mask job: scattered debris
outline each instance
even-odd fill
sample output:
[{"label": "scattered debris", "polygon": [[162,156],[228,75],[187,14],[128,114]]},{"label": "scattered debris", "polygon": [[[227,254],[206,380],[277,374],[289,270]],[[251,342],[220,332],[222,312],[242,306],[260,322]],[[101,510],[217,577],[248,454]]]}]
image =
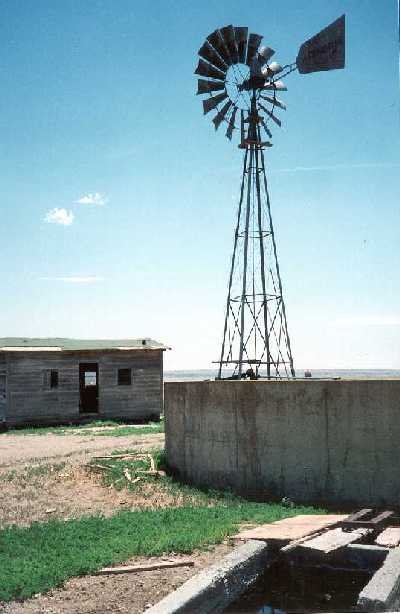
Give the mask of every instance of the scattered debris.
[{"label": "scattered debris", "polygon": [[316,537],[312,536],[307,540],[302,543],[299,547],[305,549],[318,551],[326,554],[344,547],[356,541],[372,532],[372,529],[362,528],[358,528],[350,531],[346,531],[339,527],[340,528],[331,529]]},{"label": "scattered debris", "polygon": [[90,466],[92,468],[94,468],[102,470],[110,470],[111,468],[109,466],[105,465],[95,464],[91,463]]},{"label": "scattered debris", "polygon": [[373,509],[367,508],[359,511],[349,516],[343,521],[340,523],[342,527],[346,529],[364,528],[369,528],[375,530],[382,528],[389,523],[394,514],[393,510],[386,510],[376,513]]},{"label": "scattered debris", "polygon": [[160,569],[187,566],[194,566],[194,561],[189,559],[180,559],[182,560],[170,561],[161,561],[153,563],[139,565],[120,567],[115,567],[103,568],[94,573],[97,575],[120,574],[125,573],[134,573],[138,572],[155,570]]},{"label": "scattered debris", "polygon": [[[124,479],[130,484],[136,484],[147,475],[157,477],[165,477],[167,472],[156,469],[156,463],[154,458],[151,453],[135,452],[119,454],[99,456],[93,457],[89,467],[94,469],[98,469],[102,471],[110,471],[114,468],[106,462],[114,460],[120,461],[124,460],[130,462],[130,466],[124,466],[122,470],[123,476],[113,481],[109,488],[113,488],[117,483]],[[135,468],[132,464],[137,461],[147,461],[150,465],[150,469],[145,469]],[[103,461],[102,465],[92,461]]]},{"label": "scattered debris", "polygon": [[376,544],[378,545],[392,548],[400,545],[400,527],[389,527],[379,534],[375,541]]},{"label": "scattered debris", "polygon": [[161,470],[142,470],[138,469],[137,471],[136,469],[136,473],[158,476],[164,477],[166,474],[166,472]]},{"label": "scattered debris", "polygon": [[95,456],[94,455],[93,460],[118,460],[132,458],[136,460],[142,460],[147,458],[152,457],[149,453],[133,452],[131,453],[118,454],[112,455],[99,456]]},{"label": "scattered debris", "polygon": [[123,473],[127,480],[131,483],[132,481],[132,477],[130,473],[128,468],[125,467],[123,470]]},{"label": "scattered debris", "polygon": [[281,504],[286,507],[293,508],[295,507],[295,503],[289,498],[287,497],[283,497],[281,500]]},{"label": "scattered debris", "polygon": [[321,531],[321,530],[336,524],[345,519],[347,515],[297,515],[297,516],[280,520],[272,523],[261,525],[256,528],[240,532],[239,534],[235,535],[235,539],[246,539],[265,540],[269,542],[278,542],[283,545],[293,540],[297,540]]}]

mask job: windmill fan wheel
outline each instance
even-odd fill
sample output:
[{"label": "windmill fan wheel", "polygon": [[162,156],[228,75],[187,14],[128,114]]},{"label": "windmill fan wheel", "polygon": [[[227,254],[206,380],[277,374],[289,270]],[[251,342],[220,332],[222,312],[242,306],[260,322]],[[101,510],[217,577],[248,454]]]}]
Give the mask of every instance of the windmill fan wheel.
[{"label": "windmill fan wheel", "polygon": [[[197,94],[208,96],[202,100],[204,115],[216,109],[216,115],[212,118],[216,131],[224,121],[226,125],[226,137],[231,140],[235,129],[240,129],[240,146],[244,147],[249,138],[250,125],[256,125],[254,138],[261,139],[261,128],[271,139],[270,121],[281,127],[281,121],[275,113],[276,109],[286,109],[285,104],[277,98],[277,92],[287,90],[286,86],[276,77],[286,68],[275,62],[269,62],[275,52],[269,46],[261,46],[262,36],[254,33],[248,33],[248,28],[229,25],[216,30],[209,35],[198,52],[199,59],[195,74],[199,76]],[[262,144],[271,146],[270,141]]]}]

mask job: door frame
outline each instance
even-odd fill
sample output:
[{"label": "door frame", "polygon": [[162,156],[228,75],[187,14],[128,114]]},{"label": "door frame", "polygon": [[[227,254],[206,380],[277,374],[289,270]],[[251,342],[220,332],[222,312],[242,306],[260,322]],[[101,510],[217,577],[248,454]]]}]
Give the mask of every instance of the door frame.
[{"label": "door frame", "polygon": [[[79,410],[80,414],[95,414],[99,413],[99,366],[98,362],[79,362]],[[95,388],[94,395],[93,404],[89,402],[90,407],[88,409],[88,399],[84,397],[86,388],[85,383],[85,374],[89,372],[96,372],[96,384],[92,387]]]}]

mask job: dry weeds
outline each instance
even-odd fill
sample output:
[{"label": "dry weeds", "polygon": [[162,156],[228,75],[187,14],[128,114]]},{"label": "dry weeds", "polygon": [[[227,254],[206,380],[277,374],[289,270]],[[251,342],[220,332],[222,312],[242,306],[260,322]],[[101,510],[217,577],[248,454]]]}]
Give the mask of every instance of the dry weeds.
[{"label": "dry weeds", "polygon": [[190,504],[190,497],[178,491],[171,491],[161,483],[141,481],[132,492],[127,489],[117,490],[112,487],[107,487],[102,484],[102,475],[90,471],[84,466],[62,462],[54,464],[44,463],[8,471],[0,471],[0,486],[2,495],[0,502],[0,529],[11,524],[27,526],[36,521],[48,521],[50,517],[67,520],[87,515],[100,514],[108,516],[122,509],[159,509],[169,507],[178,507]]}]

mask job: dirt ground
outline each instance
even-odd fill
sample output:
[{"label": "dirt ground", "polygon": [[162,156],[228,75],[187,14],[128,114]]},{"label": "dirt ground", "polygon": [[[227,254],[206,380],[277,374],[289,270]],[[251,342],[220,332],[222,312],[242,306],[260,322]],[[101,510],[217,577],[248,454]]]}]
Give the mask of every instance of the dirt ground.
[{"label": "dirt ground", "polygon": [[46,434],[40,435],[32,435],[4,434],[0,435],[0,469],[7,467],[12,467],[36,460],[42,462],[47,460],[58,461],[68,459],[83,459],[94,453],[106,452],[114,449],[139,448],[163,447],[164,437],[162,433],[135,436],[131,435],[118,437],[112,436],[97,436],[93,434],[86,436]]},{"label": "dirt ground", "polygon": [[[221,559],[232,550],[232,546],[224,543],[208,551],[196,551],[192,555],[184,557],[180,555],[163,557],[164,561],[184,558],[193,560],[195,564],[191,567],[182,567],[136,573],[100,576],[89,576],[68,580],[63,588],[55,589],[44,595],[39,595],[22,603],[14,602],[0,606],[0,613],[5,614],[101,614],[105,613],[126,614],[141,614],[202,569]],[[136,557],[125,564],[137,564],[161,559]]]},{"label": "dirt ground", "polygon": [[[68,519],[98,513],[110,515],[121,509],[151,508],[179,505],[179,501],[157,491],[151,483],[143,485],[139,493],[104,487],[99,476],[86,471],[85,466],[93,456],[104,454],[123,449],[142,450],[162,448],[164,444],[164,434],[137,435],[118,437],[111,436],[37,435],[4,434],[0,436],[0,528],[10,524],[27,525],[34,521],[46,522],[50,518]],[[22,602],[0,603],[0,614],[70,614],[121,613],[140,614],[153,605],[200,570],[223,557],[232,547],[227,543],[208,550],[195,552],[188,557],[194,561],[194,567],[182,567],[129,574],[72,578],[64,586]],[[125,564],[135,564],[157,560],[153,558],[135,557]],[[171,555],[161,558],[166,560],[181,559],[181,555]]]}]

